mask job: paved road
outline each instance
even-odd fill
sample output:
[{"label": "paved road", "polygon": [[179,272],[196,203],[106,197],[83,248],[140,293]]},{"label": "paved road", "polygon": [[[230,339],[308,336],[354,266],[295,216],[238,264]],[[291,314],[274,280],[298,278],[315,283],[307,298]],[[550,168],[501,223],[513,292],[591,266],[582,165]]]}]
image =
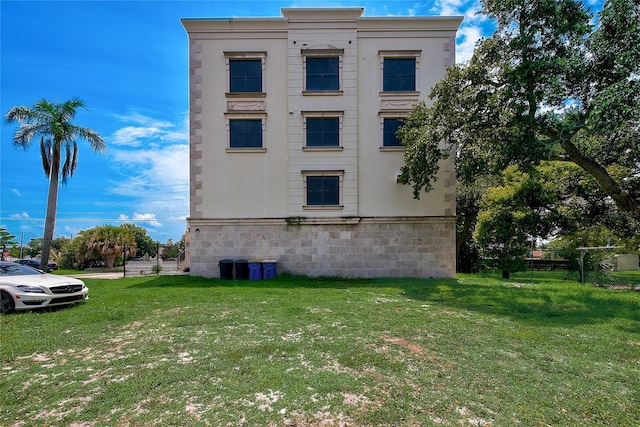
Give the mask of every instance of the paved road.
[{"label": "paved road", "polygon": [[95,273],[77,274],[73,274],[68,276],[80,279],[87,278],[113,279],[125,277],[124,276],[122,272],[104,272],[100,273]]}]

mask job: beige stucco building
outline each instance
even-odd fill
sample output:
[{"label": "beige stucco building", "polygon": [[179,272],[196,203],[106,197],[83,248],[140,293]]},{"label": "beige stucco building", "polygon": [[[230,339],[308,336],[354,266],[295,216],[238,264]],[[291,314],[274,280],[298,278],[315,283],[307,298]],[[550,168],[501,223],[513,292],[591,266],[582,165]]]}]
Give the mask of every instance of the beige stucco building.
[{"label": "beige stucco building", "polygon": [[189,38],[190,102],[190,264],[190,274],[217,277],[219,259],[277,259],[279,270],[298,274],[355,277],[447,277],[455,275],[455,176],[453,163],[444,163],[434,189],[415,201],[410,187],[396,183],[405,152],[395,137],[395,130],[415,102],[427,98],[432,86],[445,74],[445,66],[455,63],[455,36],[462,17],[362,17],[363,8],[285,8],[277,18],[182,19]]}]

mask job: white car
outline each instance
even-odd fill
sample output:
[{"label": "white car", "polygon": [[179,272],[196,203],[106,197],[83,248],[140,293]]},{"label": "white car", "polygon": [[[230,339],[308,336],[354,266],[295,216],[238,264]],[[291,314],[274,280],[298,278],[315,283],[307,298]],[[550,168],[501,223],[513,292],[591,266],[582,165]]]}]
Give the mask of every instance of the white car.
[{"label": "white car", "polygon": [[69,277],[49,274],[27,266],[12,262],[0,261],[0,315],[8,312],[72,304],[78,302],[88,300],[88,289],[82,280]]}]

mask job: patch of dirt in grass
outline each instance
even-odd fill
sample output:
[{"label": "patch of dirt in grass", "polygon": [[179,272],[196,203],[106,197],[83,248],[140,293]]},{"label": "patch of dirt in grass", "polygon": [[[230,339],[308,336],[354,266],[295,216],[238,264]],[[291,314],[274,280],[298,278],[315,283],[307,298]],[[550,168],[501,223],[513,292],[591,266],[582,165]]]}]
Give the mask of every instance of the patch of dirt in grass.
[{"label": "patch of dirt in grass", "polygon": [[[401,347],[409,351],[413,354],[424,358],[435,365],[440,367],[442,371],[450,371],[453,369],[453,365],[448,362],[444,362],[438,359],[433,351],[425,349],[424,347],[416,343],[403,338],[396,337],[382,336],[385,343]],[[384,347],[378,351],[385,354],[389,349]]]},{"label": "patch of dirt in grass", "polygon": [[[312,414],[298,411],[292,411],[289,418],[284,420],[283,425],[290,427],[346,427],[354,425],[350,417],[347,416],[342,413],[333,414],[324,408]],[[270,427],[275,427],[277,424],[270,424]]]},{"label": "patch of dirt in grass", "polygon": [[413,353],[419,355],[423,355],[426,353],[423,347],[415,343],[410,342],[402,338],[388,337],[383,338],[387,343],[401,346],[409,350]]},{"label": "patch of dirt in grass", "polygon": [[531,283],[513,282],[510,282],[505,284],[507,286],[518,288],[525,287],[531,287],[535,286],[535,285]]},{"label": "patch of dirt in grass", "polygon": [[345,392],[341,393],[343,397],[343,403],[346,405],[354,406],[358,406],[370,403],[370,399],[365,396],[360,394],[348,393],[343,393]]},{"label": "patch of dirt in grass", "polygon": [[83,396],[81,397],[64,399],[56,403],[56,408],[49,410],[44,410],[34,416],[35,419],[42,420],[54,418],[60,421],[67,415],[73,413],[81,413],[86,405],[94,399],[88,396]]},{"label": "patch of dirt in grass", "polygon": [[274,409],[273,404],[277,403],[280,398],[282,397],[282,393],[279,391],[268,390],[270,391],[266,394],[262,393],[255,393],[255,400],[257,407],[260,411],[265,411],[272,412]]},{"label": "patch of dirt in grass", "polygon": [[490,427],[491,423],[485,419],[479,417],[473,416],[471,412],[467,407],[463,406],[462,407],[458,406],[456,410],[462,418],[460,423],[465,426]]}]

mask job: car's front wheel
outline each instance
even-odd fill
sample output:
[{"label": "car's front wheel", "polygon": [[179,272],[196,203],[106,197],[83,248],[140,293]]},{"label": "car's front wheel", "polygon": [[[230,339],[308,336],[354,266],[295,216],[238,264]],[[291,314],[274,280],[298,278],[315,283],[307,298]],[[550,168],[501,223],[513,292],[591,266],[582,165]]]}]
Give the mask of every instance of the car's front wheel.
[{"label": "car's front wheel", "polygon": [[4,314],[10,312],[14,309],[14,303],[13,299],[10,294],[4,291],[0,291],[0,314]]}]

